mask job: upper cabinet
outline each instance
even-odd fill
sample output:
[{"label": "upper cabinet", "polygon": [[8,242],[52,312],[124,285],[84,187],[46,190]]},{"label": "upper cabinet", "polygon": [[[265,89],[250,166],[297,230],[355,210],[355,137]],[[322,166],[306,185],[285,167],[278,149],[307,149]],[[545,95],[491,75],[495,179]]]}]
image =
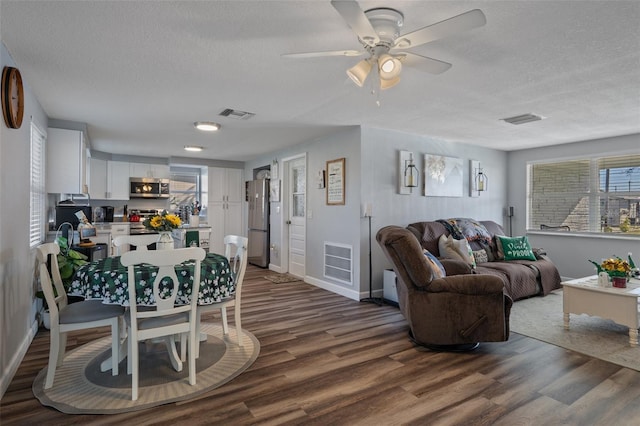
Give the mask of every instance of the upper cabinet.
[{"label": "upper cabinet", "polygon": [[239,203],[244,200],[243,195],[244,184],[242,179],[243,173],[243,169],[236,169],[213,167],[209,167],[209,202],[235,202]]},{"label": "upper cabinet", "polygon": [[129,176],[130,162],[111,161],[91,158],[90,163],[90,196],[95,199],[116,200],[129,200]]},{"label": "upper cabinet", "polygon": [[130,163],[130,177],[139,177],[162,178],[170,178],[170,167],[167,165],[154,164],[138,163]]},{"label": "upper cabinet", "polygon": [[87,176],[87,161],[88,157],[86,143],[83,131],[53,128],[49,128],[47,137],[46,148],[46,189],[48,193],[83,194],[88,193]]}]

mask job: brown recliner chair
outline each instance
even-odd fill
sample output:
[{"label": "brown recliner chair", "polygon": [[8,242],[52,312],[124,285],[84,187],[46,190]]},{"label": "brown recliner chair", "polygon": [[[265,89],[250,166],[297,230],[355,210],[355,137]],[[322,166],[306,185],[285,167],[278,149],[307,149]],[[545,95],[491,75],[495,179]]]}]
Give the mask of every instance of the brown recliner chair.
[{"label": "brown recliner chair", "polygon": [[392,263],[397,279],[397,290],[400,309],[409,324],[412,339],[418,344],[434,350],[450,351],[474,350],[480,342],[507,341],[509,336],[509,318],[512,300],[504,291],[504,284],[497,276],[470,274],[452,275],[434,279],[431,268],[416,237],[407,229],[397,226],[387,226],[378,231],[376,238],[386,255]]}]

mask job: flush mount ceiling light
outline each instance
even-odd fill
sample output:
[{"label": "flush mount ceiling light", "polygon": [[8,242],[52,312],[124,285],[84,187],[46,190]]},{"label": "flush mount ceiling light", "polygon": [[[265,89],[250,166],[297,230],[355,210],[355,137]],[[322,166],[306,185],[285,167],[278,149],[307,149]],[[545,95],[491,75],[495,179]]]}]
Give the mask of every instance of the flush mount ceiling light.
[{"label": "flush mount ceiling light", "polygon": [[208,121],[198,121],[194,123],[194,125],[198,130],[205,131],[216,131],[220,129],[220,124],[214,122]]},{"label": "flush mount ceiling light", "polygon": [[368,55],[368,58],[359,62],[353,67],[347,70],[347,74],[359,87],[363,87],[364,82],[374,65],[379,75],[372,81],[382,89],[391,87],[398,83],[402,66],[411,67],[421,71],[433,74],[439,74],[448,70],[452,64],[407,51],[421,45],[485,25],[487,19],[481,10],[475,9],[401,35],[400,30],[404,23],[404,15],[396,9],[380,7],[363,11],[356,0],[331,0],[332,5],[356,35],[359,42],[362,46],[362,50],[346,50],[324,51],[285,54],[281,56],[292,58],[309,58],[331,56],[354,56]]},{"label": "flush mount ceiling light", "polygon": [[187,151],[195,152],[199,152],[203,150],[204,148],[200,146],[184,146],[184,149]]}]

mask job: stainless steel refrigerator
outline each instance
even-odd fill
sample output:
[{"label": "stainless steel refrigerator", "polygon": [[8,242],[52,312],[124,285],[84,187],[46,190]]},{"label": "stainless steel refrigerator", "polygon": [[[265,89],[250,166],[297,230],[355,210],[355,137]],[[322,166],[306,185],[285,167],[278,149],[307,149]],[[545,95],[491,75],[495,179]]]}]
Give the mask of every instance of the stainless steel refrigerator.
[{"label": "stainless steel refrigerator", "polygon": [[247,259],[249,263],[262,267],[268,267],[270,250],[269,249],[269,179],[260,179],[246,182],[246,188],[247,192],[246,196],[248,203],[248,248]]}]

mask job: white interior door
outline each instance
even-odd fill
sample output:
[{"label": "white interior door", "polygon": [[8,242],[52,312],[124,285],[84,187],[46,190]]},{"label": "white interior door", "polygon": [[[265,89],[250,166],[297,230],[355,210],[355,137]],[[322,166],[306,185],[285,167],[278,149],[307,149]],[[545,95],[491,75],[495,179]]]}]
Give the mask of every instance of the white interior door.
[{"label": "white interior door", "polygon": [[288,195],[288,207],[287,212],[288,218],[285,222],[288,227],[288,269],[289,273],[295,276],[303,278],[305,274],[306,220],[306,157],[301,157],[287,162]]}]

